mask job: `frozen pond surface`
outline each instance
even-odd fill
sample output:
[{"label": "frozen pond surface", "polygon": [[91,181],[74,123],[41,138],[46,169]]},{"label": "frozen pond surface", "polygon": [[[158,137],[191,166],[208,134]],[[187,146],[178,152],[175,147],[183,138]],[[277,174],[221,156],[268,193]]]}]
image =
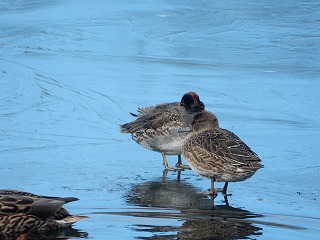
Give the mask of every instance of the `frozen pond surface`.
[{"label": "frozen pond surface", "polygon": [[[240,238],[279,239],[317,239],[320,235],[320,140],[320,113],[319,109],[320,73],[320,3],[316,1],[190,1],[108,1],[88,0],[84,1],[2,0],[0,4],[0,130],[1,134],[0,159],[0,189],[16,189],[45,195],[76,196],[81,200],[66,206],[73,213],[87,215],[89,219],[74,225],[78,238],[84,231],[91,239],[235,239]],[[198,92],[207,109],[218,116],[221,126],[235,132],[262,158],[265,167],[247,181],[229,184],[229,206],[225,206],[224,198],[219,194],[212,209],[212,201],[198,193],[209,188],[210,182],[191,171],[169,172],[164,181],[161,154],[141,148],[130,137],[119,132],[119,124],[133,120],[129,113],[138,107],[179,100],[188,91]],[[177,157],[169,157],[170,164],[174,164]]]}]

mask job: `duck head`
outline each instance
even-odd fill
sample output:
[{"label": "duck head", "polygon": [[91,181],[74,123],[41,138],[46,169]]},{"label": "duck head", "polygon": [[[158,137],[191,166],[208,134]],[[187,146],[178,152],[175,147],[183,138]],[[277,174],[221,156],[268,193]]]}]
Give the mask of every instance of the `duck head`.
[{"label": "duck head", "polygon": [[180,106],[186,107],[185,108],[186,110],[201,111],[205,109],[205,106],[203,102],[201,102],[199,96],[194,92],[189,92],[185,94],[184,94],[180,102]]},{"label": "duck head", "polygon": [[182,128],[180,128],[178,132],[182,133],[183,132],[199,132],[207,130],[212,129],[219,127],[219,125],[217,117],[213,114],[210,112],[205,111],[195,114],[190,125]]}]

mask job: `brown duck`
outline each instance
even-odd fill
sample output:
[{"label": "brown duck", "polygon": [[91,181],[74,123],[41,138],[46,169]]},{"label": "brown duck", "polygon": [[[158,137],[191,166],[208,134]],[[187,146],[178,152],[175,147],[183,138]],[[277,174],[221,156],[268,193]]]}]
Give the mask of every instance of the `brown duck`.
[{"label": "brown duck", "polygon": [[63,208],[62,206],[67,203],[78,200],[78,198],[72,197],[68,197],[64,198],[60,197],[52,197],[36,195],[31,193],[12,190],[0,190],[0,232],[5,235],[15,234],[18,233],[22,234],[19,239],[24,239],[29,233],[34,231],[49,230],[71,226],[74,222],[87,218],[83,216],[70,215],[68,211]]},{"label": "brown duck", "polygon": [[[205,177],[211,179],[211,194],[215,195],[217,191],[222,191],[225,196],[227,192],[228,182],[236,182],[245,180],[252,176],[258,169],[263,167],[260,159],[257,154],[250,149],[240,138],[230,131],[220,128],[219,125],[218,120],[215,115],[206,111],[204,111],[195,115],[190,126],[180,130],[180,132],[190,132],[186,138],[181,152],[192,170]],[[214,182],[225,182],[223,189],[214,189]]]}]

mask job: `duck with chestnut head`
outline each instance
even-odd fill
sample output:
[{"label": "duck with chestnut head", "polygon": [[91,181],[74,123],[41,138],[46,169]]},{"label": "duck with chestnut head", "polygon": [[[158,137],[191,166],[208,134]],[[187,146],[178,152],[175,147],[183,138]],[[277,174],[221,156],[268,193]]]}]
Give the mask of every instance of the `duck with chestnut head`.
[{"label": "duck with chestnut head", "polygon": [[[180,102],[166,103],[138,109],[138,114],[131,114],[137,117],[134,121],[121,125],[120,128],[122,133],[131,133],[133,140],[143,147],[155,151],[160,152],[162,155],[164,165],[167,170],[182,170],[189,167],[182,164],[181,160],[182,146],[185,138],[188,133],[178,133],[179,129],[183,127],[183,123],[186,122],[196,114],[204,110],[205,106],[200,100],[199,96],[193,92],[189,92],[183,95]],[[169,166],[165,155],[178,155],[178,163],[174,166]]]}]

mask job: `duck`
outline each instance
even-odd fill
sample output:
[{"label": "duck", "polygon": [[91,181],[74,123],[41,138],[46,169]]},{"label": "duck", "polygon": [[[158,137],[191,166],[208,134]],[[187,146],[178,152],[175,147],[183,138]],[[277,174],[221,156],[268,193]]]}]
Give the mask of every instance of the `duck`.
[{"label": "duck", "polygon": [[[201,102],[199,96],[194,92],[187,92],[182,97],[180,102],[165,103],[137,109],[138,114],[130,113],[137,118],[134,121],[121,125],[120,129],[122,133],[130,133],[134,141],[145,148],[153,151],[160,152],[162,156],[163,164],[167,170],[182,170],[190,168],[182,164],[181,156],[184,139],[187,134],[179,133],[179,129],[183,127],[183,123],[188,121],[193,115],[204,110],[205,106],[203,102]],[[178,163],[174,166],[169,166],[166,155],[178,155]]]},{"label": "duck", "polygon": [[85,216],[72,215],[65,209],[62,206],[67,203],[80,200],[78,198],[72,197],[53,197],[37,195],[32,193],[14,190],[0,190],[0,232],[5,235],[21,234],[20,239],[24,239],[32,232],[50,230],[69,227],[75,222],[88,218]]},{"label": "duck", "polygon": [[[228,184],[230,182],[239,182],[247,179],[254,175],[257,170],[263,167],[261,160],[258,155],[249,148],[239,137],[229,130],[220,128],[217,117],[212,113],[207,111],[203,111],[194,115],[194,116],[191,122],[187,123],[187,126],[179,130],[183,133],[189,132],[185,139],[182,149],[182,154],[191,169],[200,175],[210,179],[211,181],[210,195],[217,195],[217,192],[222,192],[226,197]],[[214,189],[214,182],[225,182],[223,189]]]}]

